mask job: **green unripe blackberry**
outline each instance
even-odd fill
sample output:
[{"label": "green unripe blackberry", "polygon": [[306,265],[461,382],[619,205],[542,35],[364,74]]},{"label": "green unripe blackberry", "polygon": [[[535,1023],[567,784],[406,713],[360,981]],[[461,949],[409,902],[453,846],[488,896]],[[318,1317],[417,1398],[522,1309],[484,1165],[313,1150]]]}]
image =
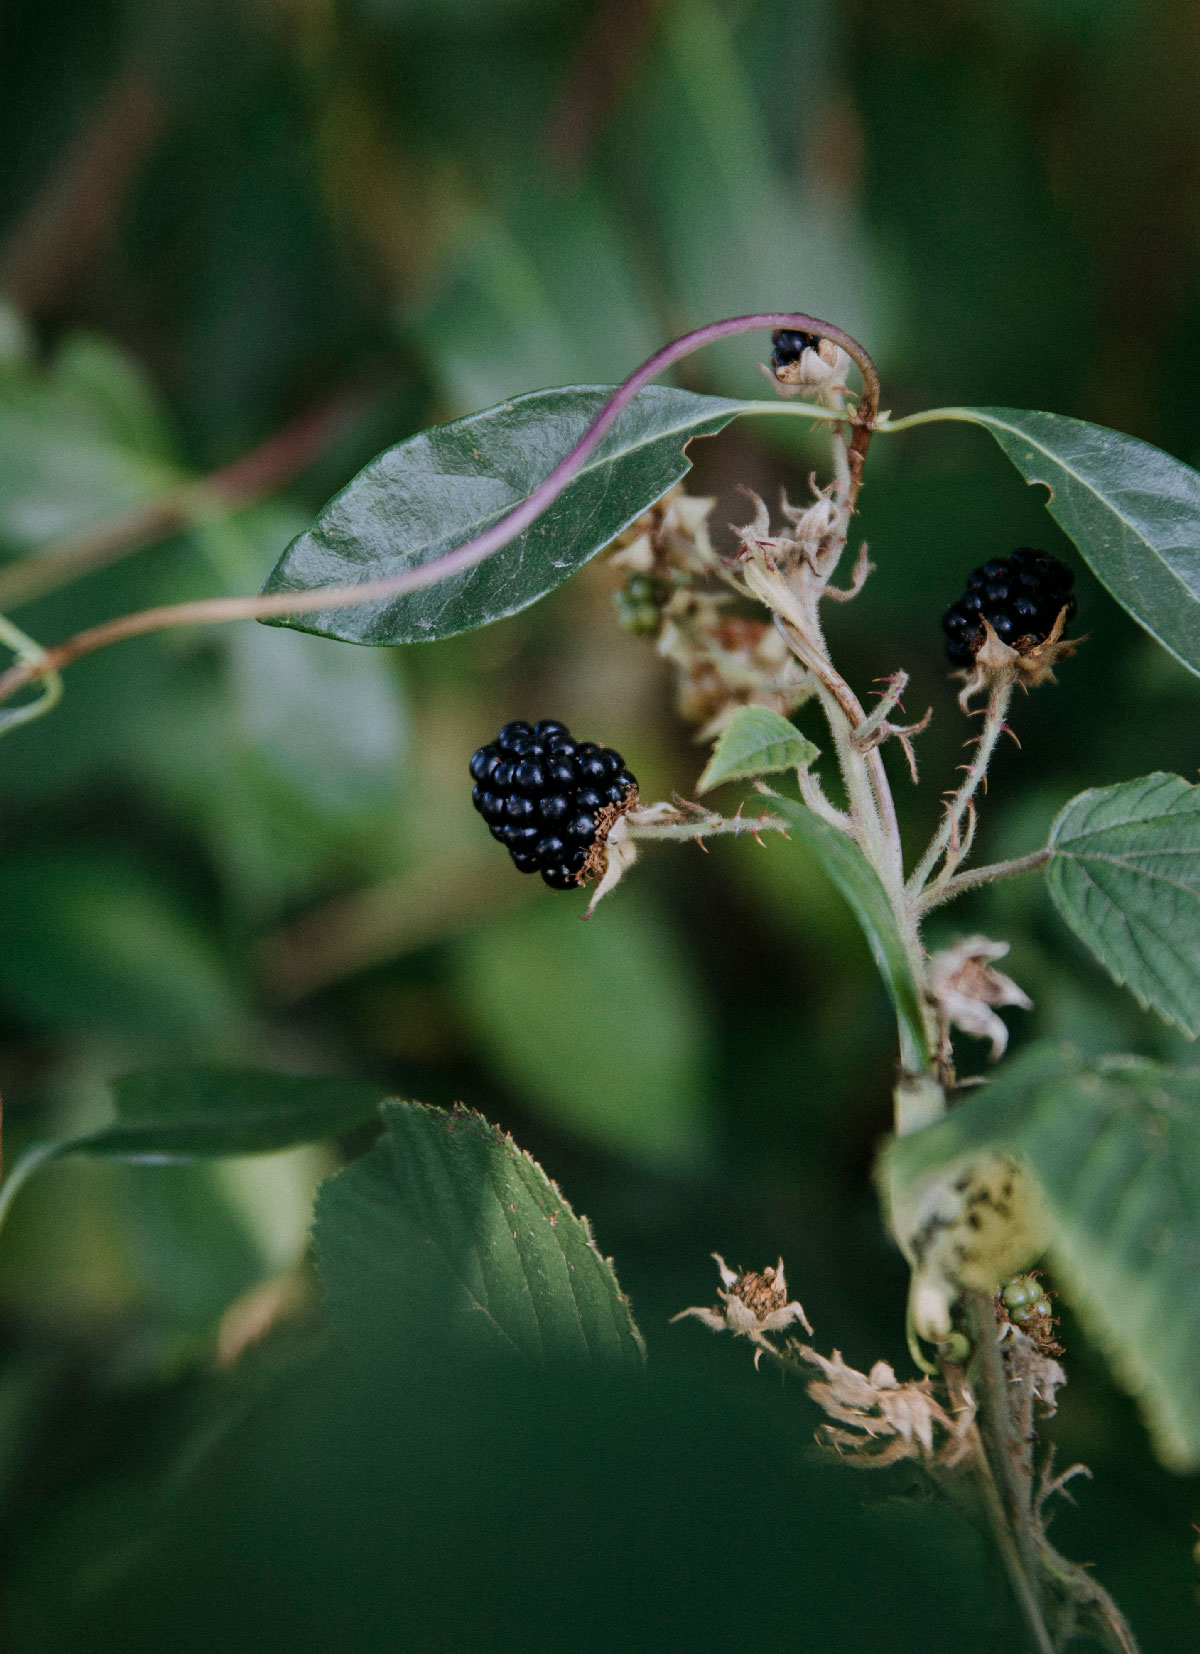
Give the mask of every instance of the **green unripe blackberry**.
[{"label": "green unripe blackberry", "polygon": [[642,575],[633,575],[613,594],[612,599],[618,622],[622,629],[634,636],[652,636],[657,634],[660,625],[659,586],[654,580]]}]

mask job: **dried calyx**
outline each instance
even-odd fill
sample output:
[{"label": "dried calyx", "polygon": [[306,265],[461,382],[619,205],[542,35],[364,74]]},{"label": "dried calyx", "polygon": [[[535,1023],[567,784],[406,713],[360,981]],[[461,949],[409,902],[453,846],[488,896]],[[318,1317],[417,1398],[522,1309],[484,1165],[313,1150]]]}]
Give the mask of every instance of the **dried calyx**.
[{"label": "dried calyx", "polygon": [[697,739],[708,740],[718,736],[740,706],[761,704],[786,715],[797,709],[812,692],[809,678],[773,624],[736,612],[737,597],[728,570],[711,543],[707,524],[715,501],[693,497],[676,488],[615,541],[611,563],[625,574],[624,584],[613,597],[620,621],[630,631],[657,639],[657,653],[676,670],[678,711],[687,722],[697,726]]},{"label": "dried calyx", "polygon": [[971,572],[964,595],[946,610],[942,623],[948,657],[963,670],[965,683],[959,698],[965,709],[974,694],[1003,682],[1019,683],[1028,689],[1053,678],[1053,666],[1074,653],[1081,639],[1069,640],[1062,635],[1076,611],[1073,570],[1058,559],[1033,547],[1020,547],[1007,558],[991,559]]},{"label": "dried calyx", "polygon": [[844,380],[851,361],[845,351],[831,341],[801,330],[777,329],[772,334],[773,349],[769,368],[763,368],[783,396],[795,396],[805,392],[822,400],[825,392],[841,393],[845,390]]}]

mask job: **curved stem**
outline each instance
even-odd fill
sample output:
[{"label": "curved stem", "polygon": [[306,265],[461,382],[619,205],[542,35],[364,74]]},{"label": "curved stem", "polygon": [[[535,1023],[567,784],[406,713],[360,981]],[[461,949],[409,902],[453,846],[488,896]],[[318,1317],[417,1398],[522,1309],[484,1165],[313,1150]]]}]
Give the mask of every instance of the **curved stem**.
[{"label": "curved stem", "polygon": [[851,506],[860,486],[862,466],[878,409],[880,380],[871,357],[855,339],[834,325],[800,313],[768,312],[723,320],[692,331],[659,350],[621,384],[580,439],[533,492],[485,532],[433,562],[372,581],[319,588],[308,591],[167,605],[127,615],[88,629],[47,651],[41,663],[25,662],[0,675],[0,702],[24,685],[105,646],[129,638],[181,626],[251,619],[276,619],[323,612],[393,598],[437,584],[477,565],[529,527],[557,499],[636,394],[669,366],[718,339],[757,329],[791,328],[829,339],[846,351],[862,373],[863,389],[856,415],[840,417],[856,427],[849,451]]}]

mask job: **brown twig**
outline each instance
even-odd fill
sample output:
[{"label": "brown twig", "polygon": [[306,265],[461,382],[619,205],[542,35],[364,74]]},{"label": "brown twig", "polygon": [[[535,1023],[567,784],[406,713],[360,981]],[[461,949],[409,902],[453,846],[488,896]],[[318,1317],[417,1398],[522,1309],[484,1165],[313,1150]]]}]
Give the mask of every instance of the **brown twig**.
[{"label": "brown twig", "polygon": [[295,479],[351,425],[371,398],[370,389],[359,387],[340,394],[301,415],[256,448],[207,477],[181,483],[141,503],[99,521],[0,572],[0,613],[8,612],[182,530],[198,520],[239,510],[282,489]]},{"label": "brown twig", "polygon": [[543,144],[551,156],[564,168],[574,172],[583,166],[610,116],[618,104],[652,34],[663,0],[597,0],[585,33],[573,57],[543,131]]},{"label": "brown twig", "polygon": [[22,313],[37,316],[54,310],[108,238],[128,193],[163,128],[164,110],[161,94],[142,68],[130,68],[105,91],[89,123],[72,139],[55,162],[45,187],[19,218],[0,251],[0,290]]}]

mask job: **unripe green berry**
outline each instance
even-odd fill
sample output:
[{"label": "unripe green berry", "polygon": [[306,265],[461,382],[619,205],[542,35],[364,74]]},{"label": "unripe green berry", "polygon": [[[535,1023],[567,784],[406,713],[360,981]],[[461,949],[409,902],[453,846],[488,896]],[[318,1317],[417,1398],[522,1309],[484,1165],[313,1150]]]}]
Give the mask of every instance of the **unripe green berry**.
[{"label": "unripe green berry", "polygon": [[1004,1285],[1001,1292],[1002,1300],[1011,1313],[1034,1303],[1043,1296],[1043,1290],[1038,1280],[1032,1276],[1018,1276]]},{"label": "unripe green berry", "polygon": [[972,1347],[968,1338],[962,1332],[954,1331],[939,1345],[939,1353],[945,1362],[955,1365],[963,1365],[970,1355]]},{"label": "unripe green berry", "polygon": [[628,633],[635,636],[652,636],[657,634],[660,621],[659,610],[652,601],[638,600],[631,595],[628,588],[622,588],[613,594],[613,603],[619,626]]}]

